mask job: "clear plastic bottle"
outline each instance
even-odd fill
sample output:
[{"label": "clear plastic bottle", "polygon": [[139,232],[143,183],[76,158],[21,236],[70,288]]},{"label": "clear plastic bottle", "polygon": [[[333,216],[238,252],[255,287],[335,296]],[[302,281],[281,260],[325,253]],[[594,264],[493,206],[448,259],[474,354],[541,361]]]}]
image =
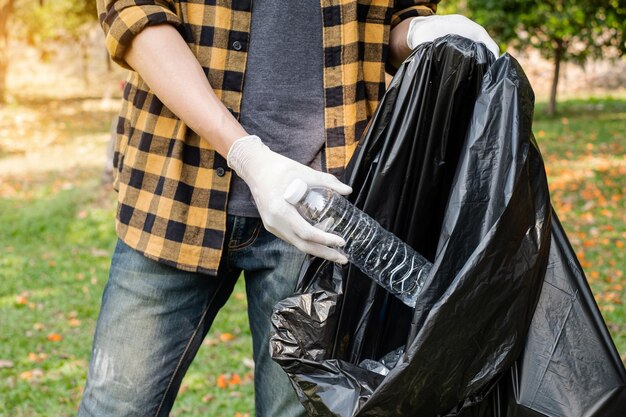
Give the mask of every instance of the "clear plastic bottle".
[{"label": "clear plastic bottle", "polygon": [[418,296],[432,267],[431,263],[396,236],[386,230],[376,221],[360,210],[339,194],[327,188],[319,187],[309,187],[304,181],[297,179],[290,184],[285,193],[285,199],[294,206],[308,222],[325,231],[341,236],[347,242],[342,250],[348,259],[363,272],[409,306],[414,307]]}]

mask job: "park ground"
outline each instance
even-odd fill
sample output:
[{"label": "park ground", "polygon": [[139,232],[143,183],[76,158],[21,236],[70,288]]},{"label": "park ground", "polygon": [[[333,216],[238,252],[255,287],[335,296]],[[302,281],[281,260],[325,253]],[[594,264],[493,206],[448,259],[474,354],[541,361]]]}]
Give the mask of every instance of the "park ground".
[{"label": "park ground", "polygon": [[[71,72],[50,81],[43,70],[26,82],[19,76],[20,68],[13,73],[13,99],[0,110],[0,343],[0,417],[74,416],[85,380],[92,336],[115,239],[113,227],[115,195],[109,186],[102,184],[102,172],[111,123],[119,104],[119,72],[99,74],[87,89]],[[626,93],[578,94],[562,101],[558,117],[544,117],[545,101],[539,99],[533,128],[547,166],[552,201],[581,263],[622,358],[626,362],[626,317],[625,292],[626,248]],[[230,302],[220,314],[184,381],[172,416],[253,416],[253,389],[250,333],[247,326],[246,301],[243,285],[238,285]]]}]

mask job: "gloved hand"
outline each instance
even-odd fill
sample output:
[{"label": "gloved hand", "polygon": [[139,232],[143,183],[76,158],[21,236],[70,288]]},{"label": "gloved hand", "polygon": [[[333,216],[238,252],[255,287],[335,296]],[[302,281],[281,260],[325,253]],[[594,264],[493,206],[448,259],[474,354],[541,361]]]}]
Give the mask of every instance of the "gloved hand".
[{"label": "gloved hand", "polygon": [[453,14],[451,15],[442,15],[422,16],[413,18],[410,23],[407,35],[407,43],[410,49],[413,49],[422,43],[431,41],[449,34],[456,34],[467,38],[473,41],[484,43],[497,59],[499,56],[499,48],[495,42],[483,27],[462,15]]},{"label": "gloved hand", "polygon": [[227,157],[227,163],[246,183],[249,187],[266,229],[280,238],[292,244],[302,251],[334,262],[347,263],[347,257],[332,247],[342,247],[346,242],[339,236],[325,232],[311,225],[297,212],[296,208],[284,199],[284,193],[287,187],[294,179],[299,178],[311,186],[324,186],[344,195],[351,193],[352,189],[332,175],[315,170],[270,150],[256,135],[242,137],[231,145]]}]

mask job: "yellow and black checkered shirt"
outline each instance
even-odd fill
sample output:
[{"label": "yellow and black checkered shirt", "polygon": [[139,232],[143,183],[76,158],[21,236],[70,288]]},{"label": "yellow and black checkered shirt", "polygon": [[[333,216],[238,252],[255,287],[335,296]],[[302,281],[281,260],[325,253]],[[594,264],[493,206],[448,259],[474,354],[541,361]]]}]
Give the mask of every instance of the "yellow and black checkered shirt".
[{"label": "yellow and black checkered shirt", "polygon": [[[184,270],[216,274],[222,252],[226,222],[226,209],[231,173],[224,159],[209,144],[181,122],[151,91],[137,73],[131,72],[123,94],[123,103],[118,122],[114,161],[116,172],[114,185],[119,194],[116,227],[119,238],[148,257]],[[351,157],[357,143],[385,90],[385,69],[390,29],[407,17],[434,14],[438,0],[320,0],[323,28],[325,145],[322,164],[325,171],[340,176]],[[147,26],[166,23],[174,25],[182,35],[202,66],[215,93],[237,118],[239,113],[245,75],[249,40],[252,0],[97,0],[99,17],[106,36],[106,46],[114,61],[127,68],[123,58],[134,36]]]}]

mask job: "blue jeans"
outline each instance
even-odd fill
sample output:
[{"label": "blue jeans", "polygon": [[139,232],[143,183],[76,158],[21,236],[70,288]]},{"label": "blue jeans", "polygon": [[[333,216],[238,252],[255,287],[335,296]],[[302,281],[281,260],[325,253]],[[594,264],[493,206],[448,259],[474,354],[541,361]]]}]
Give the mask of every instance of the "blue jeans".
[{"label": "blue jeans", "polygon": [[79,417],[167,416],[171,410],[182,380],[220,308],[226,303],[242,270],[245,276],[249,319],[253,342],[253,353],[255,364],[255,399],[256,415],[260,417],[283,417],[306,416],[284,371],[272,361],[269,352],[270,317],[274,303],[292,294],[305,254],[266,231],[260,219],[228,215],[223,257],[216,277],[178,270],[148,259],[119,241],[113,255],[109,279],[104,290],[101,309],[97,324],[86,386],[78,413]]}]

